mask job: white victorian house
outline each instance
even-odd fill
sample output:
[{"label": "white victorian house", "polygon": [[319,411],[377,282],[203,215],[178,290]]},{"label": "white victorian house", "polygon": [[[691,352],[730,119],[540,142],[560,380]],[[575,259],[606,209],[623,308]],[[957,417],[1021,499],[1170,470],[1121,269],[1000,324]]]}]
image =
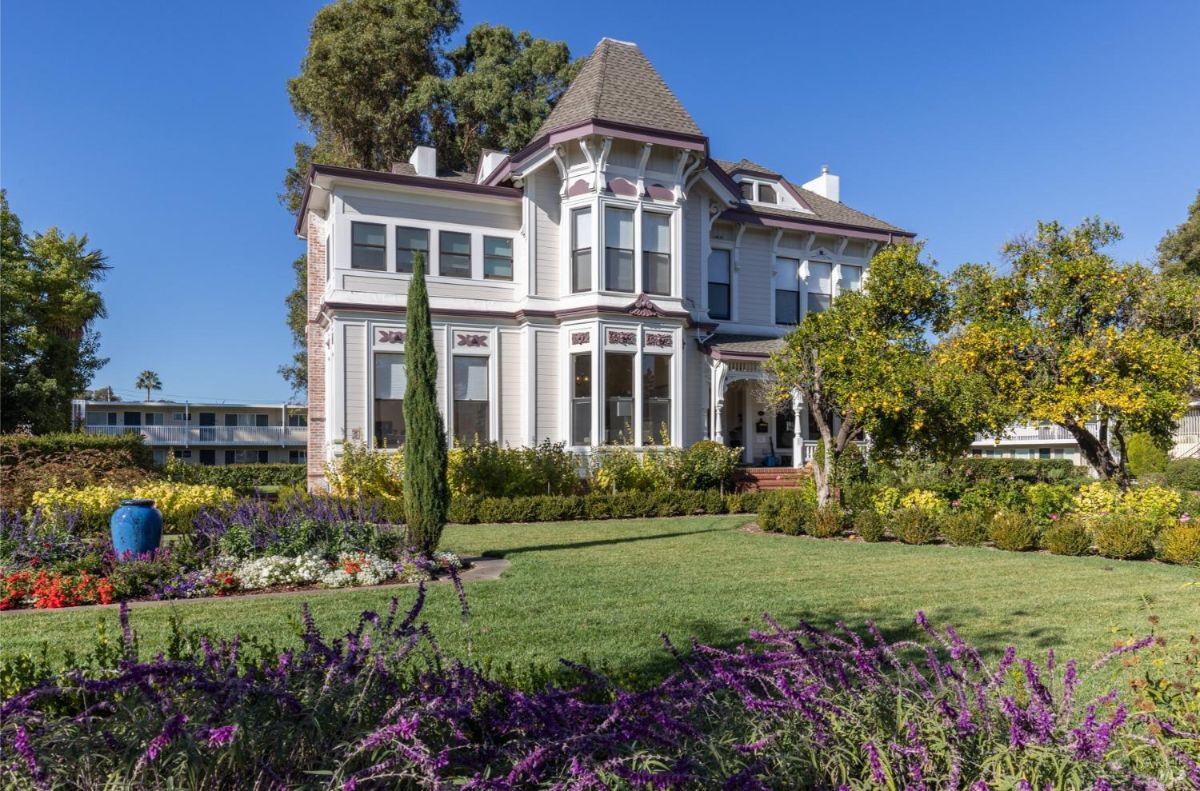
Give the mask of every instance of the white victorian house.
[{"label": "white victorian house", "polygon": [[841,204],[838,177],[825,171],[802,186],[746,159],[732,163],[711,158],[708,139],[636,45],[603,39],[528,147],[516,153],[486,152],[475,174],[440,170],[435,150],[422,146],[388,173],[319,165],[311,168],[296,231],[308,244],[309,478],[314,487],[323,484],[324,466],[349,441],[394,447],[404,441],[403,409],[406,293],[414,254],[423,253],[429,262],[428,286],[439,365],[438,396],[451,441],[489,440],[516,446],[558,441],[581,453],[602,444],[686,446],[706,438],[743,448],[747,464],[774,456],[782,463],[803,464],[815,443],[802,402],[777,412],[761,396],[762,364],[787,330],[809,312],[825,309],[839,292],[860,288],[875,250],[914,234]]}]

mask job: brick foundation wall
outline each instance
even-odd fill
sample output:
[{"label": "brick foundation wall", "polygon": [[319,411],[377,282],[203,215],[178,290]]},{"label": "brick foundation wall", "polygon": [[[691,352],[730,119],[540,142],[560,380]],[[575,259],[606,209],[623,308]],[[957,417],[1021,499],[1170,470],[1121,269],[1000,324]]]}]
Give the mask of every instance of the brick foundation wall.
[{"label": "brick foundation wall", "polygon": [[319,323],[320,308],[326,285],[326,248],[324,240],[324,221],[311,211],[308,217],[307,268],[308,322],[307,326],[308,416],[307,478],[309,491],[325,489],[326,438],[327,434],[325,376],[325,353],[322,328]]}]

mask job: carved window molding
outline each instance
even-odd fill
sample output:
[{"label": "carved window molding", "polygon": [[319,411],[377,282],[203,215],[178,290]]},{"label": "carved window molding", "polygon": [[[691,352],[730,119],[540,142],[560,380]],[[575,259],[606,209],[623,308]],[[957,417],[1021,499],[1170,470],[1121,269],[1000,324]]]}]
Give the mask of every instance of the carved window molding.
[{"label": "carved window molding", "polygon": [[488,336],[484,334],[461,334],[456,334],[456,346],[462,347],[486,348],[487,344]]},{"label": "carved window molding", "polygon": [[673,348],[673,335],[670,333],[647,333],[645,337],[645,346],[653,348]]},{"label": "carved window molding", "polygon": [[632,331],[607,330],[607,344],[630,346],[636,344],[636,332]]},{"label": "carved window molding", "polygon": [[385,343],[404,344],[406,336],[404,331],[396,331],[379,329],[378,343]]},{"label": "carved window molding", "polygon": [[575,346],[578,345],[585,345],[590,343],[590,331],[583,331],[581,332],[573,332],[571,335],[571,345]]}]

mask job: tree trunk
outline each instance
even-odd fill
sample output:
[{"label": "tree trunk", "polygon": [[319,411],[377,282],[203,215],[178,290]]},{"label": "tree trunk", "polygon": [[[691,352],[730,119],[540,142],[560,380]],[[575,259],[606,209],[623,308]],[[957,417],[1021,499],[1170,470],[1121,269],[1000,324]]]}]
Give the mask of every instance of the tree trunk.
[{"label": "tree trunk", "polygon": [[1128,479],[1124,469],[1124,465],[1117,462],[1108,443],[1096,437],[1082,425],[1071,419],[1059,424],[1068,430],[1079,446],[1082,453],[1089,464],[1103,480],[1114,481],[1123,490],[1128,488]]}]

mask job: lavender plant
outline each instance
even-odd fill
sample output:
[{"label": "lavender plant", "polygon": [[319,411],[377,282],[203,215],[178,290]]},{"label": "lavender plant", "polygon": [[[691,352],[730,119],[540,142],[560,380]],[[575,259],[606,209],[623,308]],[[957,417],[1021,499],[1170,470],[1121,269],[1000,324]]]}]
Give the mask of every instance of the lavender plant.
[{"label": "lavender plant", "polygon": [[[848,629],[784,628],[772,621],[746,645],[730,650],[697,644],[685,655],[667,643],[679,668],[656,686],[627,689],[584,666],[567,664],[576,681],[523,690],[442,653],[421,617],[425,586],[403,618],[394,599],[387,613],[364,613],[356,627],[337,639],[326,639],[305,607],[301,649],[248,656],[244,641],[174,640],[168,653],[140,662],[127,611],[121,611],[124,650],[104,669],[73,669],[23,690],[0,705],[0,751],[15,784],[39,787],[368,788],[836,788],[841,789],[1200,788],[1200,737],[1192,708],[1131,706],[1117,689],[1086,702],[1078,700],[1083,673],[1076,662],[1022,660],[1011,647],[998,662],[988,662],[952,629],[935,629],[918,613],[922,639],[891,642],[869,623],[864,637]],[[1152,643],[1150,638],[1123,643],[1090,670],[1136,655]]]}]

